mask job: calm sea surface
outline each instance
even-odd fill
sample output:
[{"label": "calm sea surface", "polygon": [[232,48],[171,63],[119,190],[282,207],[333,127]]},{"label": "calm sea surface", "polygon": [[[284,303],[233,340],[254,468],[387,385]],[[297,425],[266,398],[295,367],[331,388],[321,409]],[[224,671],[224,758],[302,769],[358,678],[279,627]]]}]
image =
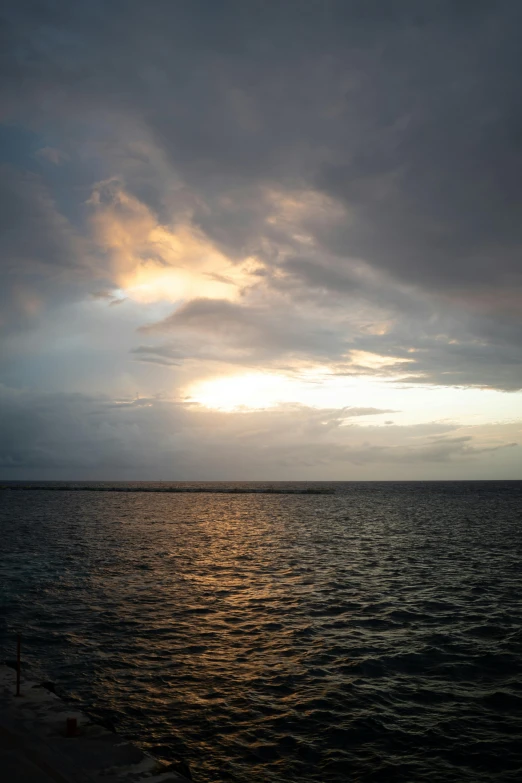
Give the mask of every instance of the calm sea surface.
[{"label": "calm sea surface", "polygon": [[454,483],[335,483],[335,495],[191,494],[19,491],[0,491],[0,654],[13,658],[15,631],[24,631],[24,655],[34,673],[55,681],[62,691],[166,759],[172,754],[188,761],[195,781],[280,781],[353,782],[522,781],[522,482],[462,482]]}]

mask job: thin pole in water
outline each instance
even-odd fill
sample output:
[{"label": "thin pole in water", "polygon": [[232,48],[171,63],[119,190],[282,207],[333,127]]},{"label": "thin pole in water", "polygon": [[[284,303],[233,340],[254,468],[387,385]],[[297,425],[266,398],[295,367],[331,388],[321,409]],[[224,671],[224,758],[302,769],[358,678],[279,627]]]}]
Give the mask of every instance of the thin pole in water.
[{"label": "thin pole in water", "polygon": [[16,695],[17,697],[21,696],[20,689],[21,664],[21,635],[19,632],[17,635],[17,667],[16,690]]}]

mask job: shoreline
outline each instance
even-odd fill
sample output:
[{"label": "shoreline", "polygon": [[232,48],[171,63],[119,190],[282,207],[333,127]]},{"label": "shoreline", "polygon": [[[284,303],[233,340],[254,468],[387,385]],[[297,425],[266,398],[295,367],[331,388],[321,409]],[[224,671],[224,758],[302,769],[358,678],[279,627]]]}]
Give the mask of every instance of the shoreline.
[{"label": "shoreline", "polygon": [[9,486],[0,484],[0,491],[50,491],[101,492],[136,493],[195,494],[203,493],[212,494],[266,494],[289,495],[333,495],[336,491],[332,488],[316,488],[312,487],[291,489],[287,488],[259,488],[259,489],[243,487],[230,488],[208,487],[132,487],[74,486],[18,485]]},{"label": "shoreline", "polygon": [[[0,768],[8,773],[6,778],[21,783],[119,783],[189,783],[189,779],[175,769],[175,765],[162,762],[104,726],[98,723],[54,693],[51,684],[21,679],[21,696],[16,696],[16,670],[5,663],[0,665]],[[76,728],[67,733],[70,720]]]}]

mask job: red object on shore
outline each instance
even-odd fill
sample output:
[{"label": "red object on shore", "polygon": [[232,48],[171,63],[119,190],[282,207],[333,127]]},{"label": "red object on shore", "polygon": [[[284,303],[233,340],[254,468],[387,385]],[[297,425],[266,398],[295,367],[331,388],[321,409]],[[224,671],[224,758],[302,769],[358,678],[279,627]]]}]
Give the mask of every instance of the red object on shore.
[{"label": "red object on shore", "polygon": [[66,723],[66,737],[72,737],[76,736],[77,732],[77,718],[67,718]]}]

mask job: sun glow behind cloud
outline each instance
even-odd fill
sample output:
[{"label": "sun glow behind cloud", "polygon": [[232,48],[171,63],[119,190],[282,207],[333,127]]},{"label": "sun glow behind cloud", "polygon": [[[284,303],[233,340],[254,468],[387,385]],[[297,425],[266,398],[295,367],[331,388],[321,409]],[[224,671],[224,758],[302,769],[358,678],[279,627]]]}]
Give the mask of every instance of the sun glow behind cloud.
[{"label": "sun glow behind cloud", "polygon": [[460,422],[464,424],[475,425],[512,422],[518,419],[522,400],[522,393],[508,394],[490,389],[438,387],[418,385],[402,385],[399,379],[381,378],[369,375],[337,376],[327,368],[317,370],[309,369],[289,375],[279,373],[257,372],[219,376],[197,382],[188,388],[186,402],[198,404],[206,408],[224,412],[262,410],[287,405],[300,405],[320,409],[375,408],[377,412],[371,415],[369,423],[383,425],[391,422],[402,426],[417,425],[430,421]]},{"label": "sun glow behind cloud", "polygon": [[203,272],[196,275],[193,270],[182,268],[172,268],[155,265],[142,265],[122,280],[121,287],[124,295],[137,302],[147,304],[162,301],[168,301],[175,302],[189,299],[197,296],[233,299],[237,297],[238,286],[234,280],[217,279],[210,273]]},{"label": "sun glow behind cloud", "polygon": [[189,392],[188,401],[197,403],[205,407],[221,411],[248,410],[259,410],[271,408],[279,404],[286,403],[295,400],[296,390],[290,379],[278,374],[258,373],[248,373],[246,374],[225,376],[207,380],[193,386]]},{"label": "sun glow behind cloud", "polygon": [[258,372],[220,376],[197,382],[188,389],[187,401],[201,405],[207,408],[221,411],[262,410],[290,404],[318,408],[373,407],[387,409],[391,386],[370,376],[354,376],[349,379],[338,377],[327,367],[305,368],[290,375],[286,375],[278,373]]},{"label": "sun glow behind cloud", "polygon": [[[248,369],[233,374],[202,378],[185,388],[185,400],[211,410],[226,412],[266,410],[286,405],[300,405],[318,409],[375,408],[384,412],[372,414],[368,423],[383,426],[387,420],[402,425],[414,425],[430,420],[459,421],[474,424],[514,420],[519,416],[520,396],[473,388],[437,387],[415,383],[403,385],[403,378],[415,376],[413,359],[353,348],[345,358],[344,365],[287,365],[283,372],[269,363],[255,372]],[[173,302],[180,304],[196,299],[240,301],[244,309],[250,300],[247,292],[258,291],[262,263],[253,257],[233,261],[192,222],[188,212],[163,225],[149,207],[127,192],[121,182],[111,179],[96,186],[90,201],[95,240],[109,256],[119,298],[132,300],[138,306]],[[318,198],[312,193],[287,196],[268,191],[265,195],[272,208],[268,211],[267,223],[280,229],[284,226],[298,244],[309,246],[312,238],[303,235],[298,218],[311,218],[319,211],[332,220],[338,216],[332,201]],[[376,274],[362,263],[351,269],[358,279],[375,282]],[[370,334],[386,334],[388,322],[373,318]],[[206,341],[212,343],[213,333],[208,333]]]}]

